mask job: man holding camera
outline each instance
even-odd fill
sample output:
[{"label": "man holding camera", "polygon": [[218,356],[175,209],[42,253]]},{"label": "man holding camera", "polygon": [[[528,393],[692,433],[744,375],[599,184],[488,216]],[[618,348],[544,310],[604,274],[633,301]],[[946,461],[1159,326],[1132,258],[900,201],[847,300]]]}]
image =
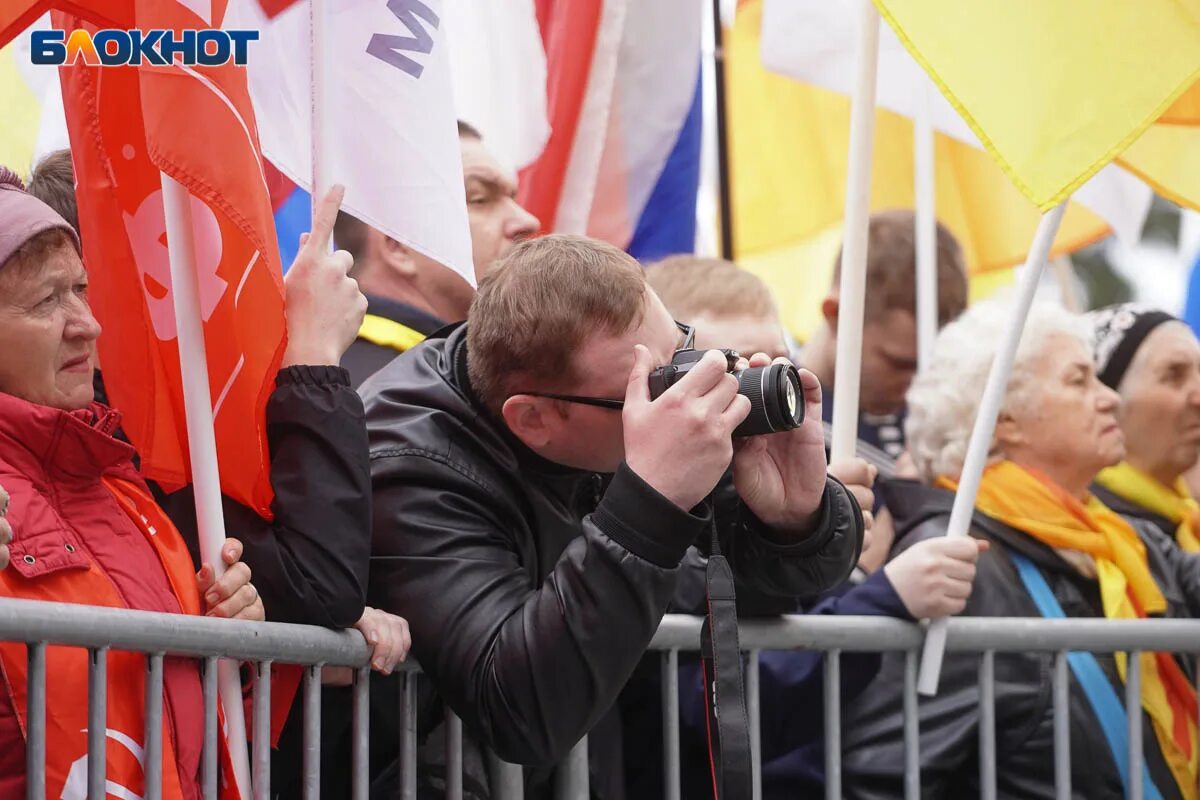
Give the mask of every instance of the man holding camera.
[{"label": "man holding camera", "polygon": [[440,695],[463,720],[467,734],[508,761],[527,765],[526,797],[548,796],[556,763],[589,731],[593,796],[616,799],[623,795],[619,722],[610,711],[676,593],[680,564],[694,543],[707,543],[714,527],[739,585],[790,610],[797,596],[814,594],[844,581],[857,560],[864,533],[859,505],[843,485],[827,477],[817,379],[759,354],[737,367],[766,368],[772,381],[795,380],[800,390],[797,407],[775,404],[773,419],[757,423],[791,430],[734,440],[733,433],[751,413],[751,403],[718,350],[693,361],[687,327],[672,320],[633,259],[612,246],[582,237],[556,235],[521,243],[482,280],[467,323],[402,355],[364,385],[372,459],[374,530],[370,603],[410,620],[416,656]]}]

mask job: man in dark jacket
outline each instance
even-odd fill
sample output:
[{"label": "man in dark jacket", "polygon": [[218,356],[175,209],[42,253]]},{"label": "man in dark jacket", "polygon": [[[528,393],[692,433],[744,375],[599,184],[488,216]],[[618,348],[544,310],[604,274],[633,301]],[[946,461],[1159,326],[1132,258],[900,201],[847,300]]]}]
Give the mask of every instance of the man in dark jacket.
[{"label": "man in dark jacket", "polygon": [[[355,263],[353,274],[368,299],[367,315],[341,363],[350,371],[355,388],[401,353],[409,349],[446,324],[465,319],[474,292],[471,285],[451,269],[344,212],[339,215],[335,231],[336,244],[353,255]],[[458,128],[475,275],[477,281],[496,260],[506,255],[515,243],[536,233],[540,222],[516,201],[517,180],[484,145],[480,132],[460,120]]]},{"label": "man in dark jacket", "polygon": [[[520,244],[483,279],[467,323],[402,355],[364,385],[374,492],[374,533],[369,602],[410,619],[416,656],[444,701],[461,717],[469,737],[511,762],[527,765],[526,797],[548,797],[555,765],[589,732],[593,796],[623,797],[619,721],[611,711],[674,596],[681,562],[692,545],[715,529],[740,583],[786,608],[845,579],[858,557],[863,533],[862,512],[844,485],[826,476],[818,381],[802,371],[807,422],[791,432],[733,441],[730,434],[750,410],[721,354],[713,352],[655,401],[649,395],[648,374],[691,339],[649,288],[638,264],[618,249],[584,237],[552,236]],[[750,364],[770,363],[759,353]]]}]

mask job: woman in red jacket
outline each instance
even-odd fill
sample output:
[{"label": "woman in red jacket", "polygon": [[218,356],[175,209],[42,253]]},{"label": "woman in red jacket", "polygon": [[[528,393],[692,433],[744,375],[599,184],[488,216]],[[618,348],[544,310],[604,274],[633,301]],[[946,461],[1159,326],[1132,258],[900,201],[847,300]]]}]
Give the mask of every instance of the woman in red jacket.
[{"label": "woman in red jacket", "polygon": [[[27,194],[14,174],[0,166],[0,482],[10,498],[0,539],[8,537],[9,566],[0,573],[0,596],[262,621],[265,613],[236,539],[227,539],[221,554],[229,568],[215,581],[211,564],[194,573],[187,549],[177,530],[151,497],[132,462],[133,448],[113,437],[120,415],[93,400],[92,375],[99,327],[87,303],[87,279],[74,230],[48,206]],[[59,798],[72,771],[86,756],[87,700],[87,654],[78,648],[49,647],[46,656],[47,795]],[[173,800],[198,799],[203,716],[200,676],[195,661],[167,658],[164,663],[163,797]],[[143,736],[144,656],[114,651],[108,655],[108,780],[140,796],[143,780],[140,750]],[[0,642],[0,798],[23,796],[24,775],[26,646]]]}]

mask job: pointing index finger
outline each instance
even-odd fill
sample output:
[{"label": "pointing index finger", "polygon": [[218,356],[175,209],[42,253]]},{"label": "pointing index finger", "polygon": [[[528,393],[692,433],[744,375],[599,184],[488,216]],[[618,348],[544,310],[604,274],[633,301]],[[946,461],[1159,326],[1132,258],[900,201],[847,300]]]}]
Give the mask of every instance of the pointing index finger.
[{"label": "pointing index finger", "polygon": [[334,226],[345,192],[344,185],[334,185],[321,201],[313,221],[312,229],[305,246],[319,248],[322,253],[329,250]]}]

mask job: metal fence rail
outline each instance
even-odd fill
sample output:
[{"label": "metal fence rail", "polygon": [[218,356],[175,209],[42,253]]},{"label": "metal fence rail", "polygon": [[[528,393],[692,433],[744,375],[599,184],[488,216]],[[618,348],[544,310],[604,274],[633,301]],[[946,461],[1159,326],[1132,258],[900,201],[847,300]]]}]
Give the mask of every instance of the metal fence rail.
[{"label": "metal fence rail", "polygon": [[[255,669],[253,709],[255,797],[270,797],[269,720],[272,663],[306,665],[300,701],[304,706],[303,757],[304,798],[317,798],[320,785],[320,667],[354,667],[353,798],[367,797],[369,651],[360,634],[276,623],[256,623],[0,598],[0,640],[28,643],[28,688],[27,797],[40,800],[45,796],[45,662],[47,645],[75,646],[89,650],[88,798],[105,798],[106,656],[111,649],[147,654],[145,754],[147,800],[161,798],[162,665],[164,656],[183,656],[202,660],[205,715],[202,784],[205,798],[217,798],[217,664],[220,657],[251,663]],[[980,653],[980,772],[983,797],[996,797],[994,654],[1012,652],[1053,652],[1054,756],[1057,797],[1071,797],[1070,779],[1067,651],[1128,652],[1126,707],[1140,709],[1140,669],[1137,655],[1142,651],[1200,652],[1200,621],[1146,620],[959,618],[950,623],[948,645],[950,651]],[[904,689],[905,798],[917,798],[920,788],[916,680],[916,660],[925,635],[922,626],[879,617],[795,616],[742,622],[739,642],[747,654],[747,687],[756,798],[761,796],[758,652],[802,648],[825,652],[825,710],[827,798],[840,798],[840,684],[837,678],[841,652],[906,652]],[[662,654],[664,798],[680,798],[680,754],[678,653],[699,649],[701,619],[668,614],[650,646]],[[402,665],[399,717],[401,798],[416,798],[416,666]],[[587,737],[578,742],[556,774],[555,795],[562,800],[588,797]],[[463,750],[461,721],[447,713],[447,798],[461,799]],[[488,755],[489,779],[496,800],[519,800],[524,792],[521,768]],[[1142,743],[1141,713],[1128,714],[1130,797],[1141,797]]]}]

